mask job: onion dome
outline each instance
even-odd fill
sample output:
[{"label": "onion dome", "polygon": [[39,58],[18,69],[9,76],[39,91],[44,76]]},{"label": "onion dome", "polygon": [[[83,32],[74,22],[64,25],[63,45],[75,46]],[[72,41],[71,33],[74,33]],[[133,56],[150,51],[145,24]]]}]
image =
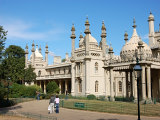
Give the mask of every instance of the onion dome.
[{"label": "onion dome", "polygon": [[133,33],[131,39],[127,42],[125,44],[122,48],[121,52],[120,53],[121,59],[130,59],[134,57],[136,53],[135,54],[136,50],[137,48],[138,50],[138,44],[140,44],[144,46],[143,49],[143,53],[145,57],[150,57],[152,53],[150,48],[146,43],[142,41],[140,37],[138,35],[136,31],[135,18],[134,20],[134,25],[132,26],[133,28]]}]

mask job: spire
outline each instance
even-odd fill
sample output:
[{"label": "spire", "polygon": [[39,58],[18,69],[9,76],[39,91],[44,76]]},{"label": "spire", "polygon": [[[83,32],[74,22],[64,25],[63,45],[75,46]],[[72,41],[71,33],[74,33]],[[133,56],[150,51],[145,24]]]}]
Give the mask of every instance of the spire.
[{"label": "spire", "polygon": [[48,46],[47,43],[45,48],[46,48],[45,54],[46,53],[48,53]]},{"label": "spire", "polygon": [[89,25],[88,17],[87,15],[85,24],[86,28],[84,32],[86,34],[91,34],[90,30],[89,29],[90,23]]},{"label": "spire", "polygon": [[135,18],[134,16],[133,22],[133,26],[131,27],[136,28],[136,23]]},{"label": "spire", "polygon": [[34,39],[32,45],[32,50],[30,51],[34,52],[35,50],[34,46],[35,48]]},{"label": "spire", "polygon": [[133,29],[133,32],[132,37],[138,37],[138,35],[136,31],[136,26],[137,28],[136,22],[134,17],[133,22],[133,27],[132,25]]},{"label": "spire", "polygon": [[28,54],[28,45],[26,44],[25,50],[26,49],[25,53]]},{"label": "spire", "polygon": [[125,43],[127,43],[128,38],[128,34],[129,33],[125,32],[124,37]]},{"label": "spire", "polygon": [[101,37],[104,38],[106,37],[106,28],[103,20],[102,22],[102,26],[101,31],[102,29]]},{"label": "spire", "polygon": [[75,39],[76,37],[75,32],[75,28],[73,23],[72,26],[71,31],[72,33],[70,38],[72,39]]},{"label": "spire", "polygon": [[83,37],[82,33],[81,31],[79,38],[82,39]]},{"label": "spire", "polygon": [[40,45],[39,50],[40,54],[41,53],[41,49],[42,50]]}]

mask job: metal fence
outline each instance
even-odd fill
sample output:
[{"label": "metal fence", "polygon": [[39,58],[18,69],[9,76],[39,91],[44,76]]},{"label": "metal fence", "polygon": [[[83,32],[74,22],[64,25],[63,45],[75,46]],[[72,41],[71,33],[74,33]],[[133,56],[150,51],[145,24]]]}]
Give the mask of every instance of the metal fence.
[{"label": "metal fence", "polygon": [[57,120],[57,118],[53,116],[47,116],[40,114],[35,114],[27,112],[20,112],[16,113],[12,111],[4,112],[6,111],[0,111],[0,115],[3,116],[17,116],[23,119],[24,118],[28,118],[36,120]]},{"label": "metal fence", "polygon": [[[93,111],[103,112],[114,113],[126,114],[137,115],[137,105],[136,103],[126,102],[114,102],[104,101],[100,101],[80,100],[82,101],[78,100],[62,100],[60,104],[61,107],[73,109],[77,109]],[[160,116],[160,104],[142,104],[140,105],[141,115],[150,116]]]}]

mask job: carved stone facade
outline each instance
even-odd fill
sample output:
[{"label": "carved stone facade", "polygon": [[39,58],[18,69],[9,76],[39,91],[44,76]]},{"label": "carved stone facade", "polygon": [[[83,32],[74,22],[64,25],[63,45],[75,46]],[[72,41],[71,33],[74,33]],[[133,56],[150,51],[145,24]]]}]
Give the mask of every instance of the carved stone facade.
[{"label": "carved stone facade", "polygon": [[80,33],[79,42],[79,48],[75,48],[75,39],[76,37],[74,24],[72,27],[71,32],[72,48],[71,57],[68,57],[67,53],[65,62],[60,62],[61,57],[55,57],[54,64],[52,65],[48,65],[48,46],[46,46],[45,57],[44,61],[41,52],[41,48],[34,50],[34,42],[32,45],[32,54],[29,61],[28,58],[28,46],[26,46],[26,69],[30,63],[35,69],[37,76],[35,84],[39,85],[44,91],[46,94],[46,87],[47,83],[51,81],[55,81],[58,85],[60,89],[60,94],[64,94],[69,93],[75,96],[86,96],[90,94],[93,94],[97,96],[110,96],[111,100],[114,100],[114,97],[118,96],[129,97],[134,97],[135,101],[137,98],[137,78],[136,72],[132,70],[136,63],[136,58],[140,58],[140,64],[142,68],[142,72],[140,84],[140,90],[141,100],[151,100],[151,98],[160,98],[160,29],[158,32],[154,32],[154,17],[151,12],[148,19],[149,25],[149,47],[138,35],[136,29],[136,24],[134,19],[132,39],[128,40],[128,35],[129,34],[125,33],[125,45],[123,46],[119,56],[114,55],[113,48],[108,46],[106,43],[106,28],[104,22],[102,22],[101,35],[101,40],[99,44],[96,39],[92,36],[89,28],[90,26],[89,22],[87,17],[85,24],[86,28],[84,32],[85,34],[84,38]]}]

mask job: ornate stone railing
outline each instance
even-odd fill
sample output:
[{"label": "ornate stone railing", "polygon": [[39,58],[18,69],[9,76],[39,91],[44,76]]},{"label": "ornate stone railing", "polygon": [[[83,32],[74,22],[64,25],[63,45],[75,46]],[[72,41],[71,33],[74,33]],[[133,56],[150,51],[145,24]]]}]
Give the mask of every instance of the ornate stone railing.
[{"label": "ornate stone railing", "polygon": [[37,77],[36,80],[40,80],[53,79],[60,79],[71,78],[71,74],[61,74],[59,75],[48,75]]}]

